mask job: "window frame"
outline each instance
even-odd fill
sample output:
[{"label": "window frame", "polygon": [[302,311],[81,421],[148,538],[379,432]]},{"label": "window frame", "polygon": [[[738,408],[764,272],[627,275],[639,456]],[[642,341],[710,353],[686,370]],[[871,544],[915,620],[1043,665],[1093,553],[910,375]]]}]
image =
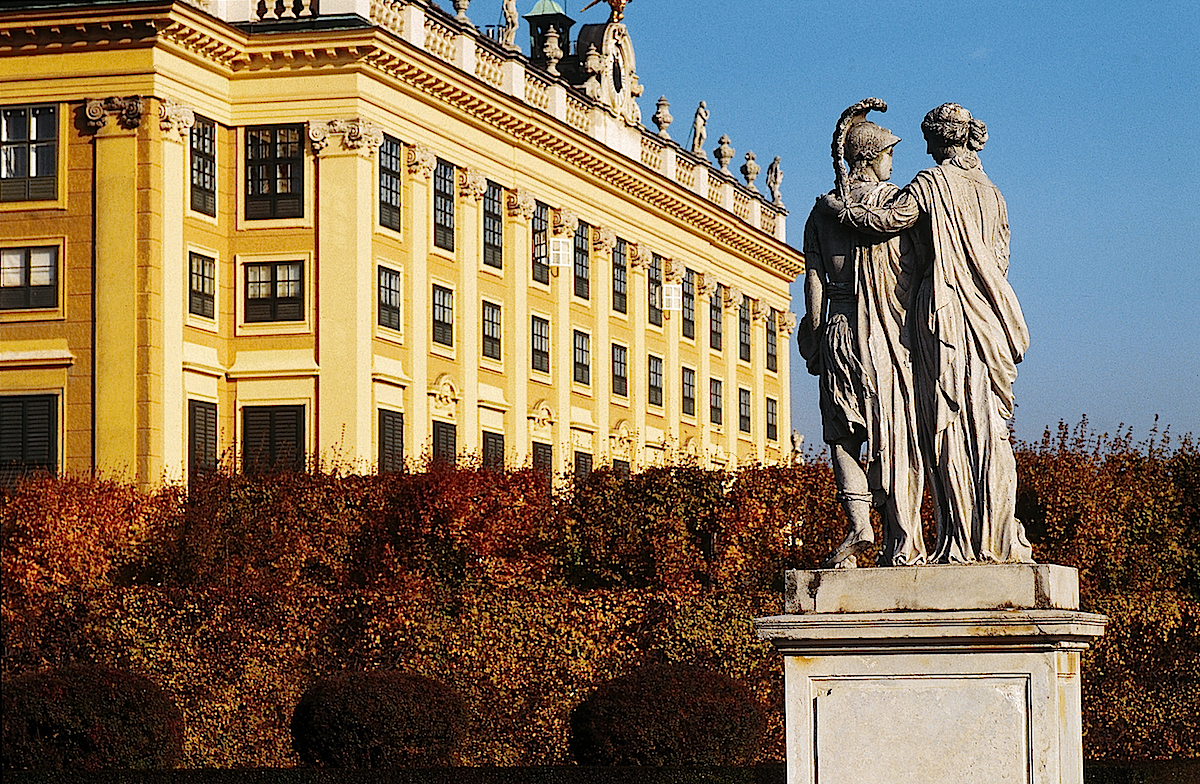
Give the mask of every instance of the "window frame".
[{"label": "window frame", "polygon": [[483,265],[497,269],[503,269],[504,231],[503,200],[503,187],[489,179],[483,198]]},{"label": "window frame", "polygon": [[531,280],[549,286],[550,278],[549,249],[549,206],[540,202],[536,202],[531,222]]},{"label": "window frame", "polygon": [[500,362],[503,358],[503,313],[501,305],[487,300],[482,300],[481,307],[481,353],[483,357]]},{"label": "window frame", "polygon": [[188,484],[207,474],[215,472],[218,466],[219,444],[218,404],[214,401],[194,398],[188,398],[188,442],[187,446],[188,458]]},{"label": "window frame", "polygon": [[696,391],[696,371],[686,366],[681,366],[681,414],[688,416],[695,416]]},{"label": "window frame", "polygon": [[[257,326],[267,324],[302,324],[307,322],[308,312],[306,290],[305,261],[297,259],[249,261],[242,264],[242,319],[244,324]],[[250,297],[251,284],[262,285],[264,280],[250,281],[250,269],[271,268],[271,277],[268,283],[273,293],[268,297]],[[269,302],[270,316],[265,318],[251,313],[251,300],[265,300]],[[299,267],[299,276],[294,280],[281,281],[278,276],[279,268],[293,265]],[[299,291],[298,296],[282,297],[278,294],[280,283],[295,283]],[[280,317],[279,312],[281,304],[286,307],[293,305],[299,308],[299,318]]]},{"label": "window frame", "polygon": [[766,369],[771,372],[778,372],[778,364],[777,319],[778,312],[775,308],[770,308],[765,328],[765,361]]},{"label": "window frame", "polygon": [[395,473],[404,471],[406,467],[404,451],[405,447],[404,430],[404,412],[380,407],[377,411],[377,473]]},{"label": "window frame", "polygon": [[712,351],[723,352],[723,323],[724,311],[723,304],[724,288],[723,284],[717,284],[715,292],[710,296],[709,309],[709,346]]},{"label": "window frame", "polygon": [[773,441],[778,441],[778,403],[776,399],[767,397],[765,403],[766,439]]},{"label": "window frame", "polygon": [[[305,170],[306,166],[306,149],[304,124],[289,123],[245,126],[243,136],[244,156],[243,208],[240,215],[244,221],[257,223],[272,220],[305,219],[308,214]],[[274,150],[270,156],[252,157],[256,145],[263,142],[252,143],[250,134],[271,131],[271,140],[268,144]],[[283,165],[290,165],[289,190],[285,193],[278,192],[278,185],[284,178],[279,175]],[[268,179],[255,179],[254,167],[273,168],[273,175]],[[279,155],[279,149],[282,144],[295,145],[296,155]],[[254,193],[254,184],[270,181],[270,192]],[[296,133],[296,139],[280,142],[278,134],[285,131]],[[266,214],[251,214],[252,209],[260,205],[266,205]],[[289,200],[295,197],[295,205]]]},{"label": "window frame", "polygon": [[752,433],[752,404],[751,391],[745,388],[739,387],[738,392],[739,418],[739,431],[748,434]]},{"label": "window frame", "polygon": [[542,473],[549,482],[553,477],[553,445],[543,442],[533,441],[531,444],[530,461],[533,469]]},{"label": "window frame", "polygon": [[[457,463],[457,429],[455,424],[433,419],[431,429],[431,441],[430,456],[432,462],[446,462],[452,465]],[[447,453],[447,445],[449,445],[449,453]]]},{"label": "window frame", "polygon": [[682,289],[681,333],[684,338],[695,340],[695,272],[689,268],[685,268],[685,272],[681,281]]},{"label": "window frame", "polygon": [[218,168],[217,163],[218,146],[217,139],[217,124],[215,120],[196,114],[194,123],[189,130],[188,149],[189,192],[188,203],[190,211],[215,219],[217,215]]},{"label": "window frame", "polygon": [[[307,428],[307,408],[306,404],[260,405],[247,404],[240,407],[239,418],[241,425],[240,441],[242,471],[246,474],[268,473],[286,471],[303,471],[307,467],[308,449],[306,432]],[[269,442],[270,461],[269,465],[263,465],[259,461],[251,462],[251,452],[249,441],[254,435],[247,417],[252,414],[266,414],[269,418],[267,438]],[[295,433],[296,454],[286,463],[282,462],[282,456],[278,454],[281,443],[280,439],[276,434],[279,419],[286,415],[294,415],[296,424]]]},{"label": "window frame", "polygon": [[752,352],[751,317],[750,299],[748,295],[743,295],[739,308],[739,358],[746,362],[751,362]]},{"label": "window frame", "polygon": [[455,181],[457,170],[454,164],[439,157],[436,161],[433,177],[433,207],[432,212],[433,234],[433,246],[444,251],[455,252],[456,201],[455,196]]},{"label": "window frame", "polygon": [[481,468],[496,472],[503,472],[506,467],[506,460],[504,434],[486,430],[481,432]]},{"label": "window frame", "polygon": [[397,138],[385,133],[379,149],[378,174],[378,224],[382,227],[402,234],[403,222],[404,152],[403,143]]},{"label": "window frame", "polygon": [[581,330],[573,330],[572,350],[573,364],[573,382],[585,386],[591,386],[590,359],[590,334]]},{"label": "window frame", "polygon": [[628,311],[628,258],[627,241],[621,238],[617,238],[612,251],[612,310],[626,315]]},{"label": "window frame", "polygon": [[647,268],[646,278],[647,282],[647,319],[649,324],[656,326],[661,326],[663,322],[662,299],[662,287],[663,257],[656,253],[651,253],[651,258]]},{"label": "window frame", "polygon": [[430,311],[431,319],[431,345],[441,346],[450,349],[454,348],[455,343],[454,338],[454,292],[452,288],[435,283],[431,283]]},{"label": "window frame", "polygon": [[[189,317],[196,317],[212,321],[216,321],[217,265],[217,257],[192,249],[188,249],[188,308],[187,312]],[[201,290],[197,289],[198,274],[196,267],[197,261],[206,262],[211,268],[211,275],[205,275],[203,269],[199,274],[199,279],[202,283]],[[205,282],[211,287],[208,291],[202,290]]]},{"label": "window frame", "polygon": [[612,394],[628,398],[629,367],[628,362],[628,348],[618,343],[611,343],[612,369]]},{"label": "window frame", "polygon": [[[54,476],[59,474],[60,451],[59,432],[61,418],[59,408],[62,392],[55,393],[7,394],[0,395],[0,436],[7,435],[11,439],[14,419],[19,420],[18,428],[20,444],[16,445],[10,440],[0,440],[0,475],[0,487],[6,486],[31,473],[43,470]],[[40,437],[35,439],[30,423],[30,407],[34,405],[41,409],[33,414],[42,417]],[[30,455],[31,451],[39,453]]]},{"label": "window frame", "polygon": [[590,299],[590,240],[591,226],[583,220],[579,220],[573,240],[573,282],[573,295],[584,300]]},{"label": "window frame", "polygon": [[649,405],[659,407],[664,406],[664,377],[663,358],[648,353],[647,358],[647,401]]},{"label": "window frame", "polygon": [[[376,300],[377,312],[376,325],[397,332],[401,332],[403,325],[403,279],[401,271],[380,263],[377,267],[377,295]],[[395,302],[385,301],[385,294],[394,295],[388,297]],[[390,285],[394,281],[394,287]]]},{"label": "window frame", "polygon": [[[17,270],[21,282],[16,285],[4,285],[4,274],[0,272],[0,313],[7,315],[14,312],[31,311],[41,312],[48,311],[61,311],[62,299],[61,284],[63,276],[61,270],[62,244],[56,241],[43,244],[38,240],[34,240],[29,244],[0,246],[0,271],[10,258],[19,252],[21,258]],[[51,283],[34,285],[32,281],[34,272],[33,259],[34,251],[52,250],[49,267]]]},{"label": "window frame", "polygon": [[[552,336],[549,319],[535,314],[531,314],[531,370],[542,373],[549,374],[551,366],[550,360],[552,343]],[[545,345],[544,349],[539,348],[539,341],[544,341]],[[540,328],[544,326],[544,332]]]},{"label": "window frame", "polygon": [[594,468],[593,457],[591,453],[575,450],[573,457],[573,474],[576,481],[585,481]]},{"label": "window frame", "polygon": [[719,426],[723,426],[723,385],[722,380],[714,378],[710,380],[710,424]]},{"label": "window frame", "polygon": [[[46,206],[45,202],[58,202],[60,198],[60,187],[63,173],[61,169],[63,145],[60,111],[58,103],[34,103],[30,104],[8,104],[0,106],[0,204],[11,205],[34,203],[37,207]],[[8,126],[7,117],[11,112],[25,112],[23,138],[10,140],[3,138]],[[49,110],[53,116],[53,131],[49,137],[39,137],[36,124],[31,125],[34,111]],[[3,163],[11,149],[22,151],[25,174],[6,176],[6,168]],[[31,174],[31,163],[42,159],[35,148],[49,148],[51,157],[50,174]]]}]

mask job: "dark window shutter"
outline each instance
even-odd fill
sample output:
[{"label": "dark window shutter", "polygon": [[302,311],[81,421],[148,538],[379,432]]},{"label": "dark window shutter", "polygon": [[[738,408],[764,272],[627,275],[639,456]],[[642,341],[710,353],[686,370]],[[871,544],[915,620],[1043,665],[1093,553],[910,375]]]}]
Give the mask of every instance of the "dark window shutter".
[{"label": "dark window shutter", "polygon": [[32,396],[13,396],[0,398],[0,484],[7,484],[33,470],[43,470],[54,474],[57,470],[57,395],[36,395]]},{"label": "dark window shutter", "polygon": [[403,425],[404,419],[402,413],[380,409],[379,414],[379,469],[380,473],[391,472],[398,472],[404,470],[404,448]]},{"label": "dark window shutter", "polygon": [[217,463],[217,404],[207,401],[189,400],[189,480],[215,471]]}]

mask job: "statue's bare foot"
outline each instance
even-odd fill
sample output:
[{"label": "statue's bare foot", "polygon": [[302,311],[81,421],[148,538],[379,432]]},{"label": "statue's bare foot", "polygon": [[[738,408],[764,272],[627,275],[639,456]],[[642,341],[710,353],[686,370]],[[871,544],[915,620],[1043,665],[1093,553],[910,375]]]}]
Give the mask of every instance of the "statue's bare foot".
[{"label": "statue's bare foot", "polygon": [[[825,569],[836,568],[853,568],[857,565],[855,557],[871,547],[874,542],[873,530],[868,527],[854,530],[822,564],[821,568]],[[841,566],[849,559],[855,560],[854,565]]]}]

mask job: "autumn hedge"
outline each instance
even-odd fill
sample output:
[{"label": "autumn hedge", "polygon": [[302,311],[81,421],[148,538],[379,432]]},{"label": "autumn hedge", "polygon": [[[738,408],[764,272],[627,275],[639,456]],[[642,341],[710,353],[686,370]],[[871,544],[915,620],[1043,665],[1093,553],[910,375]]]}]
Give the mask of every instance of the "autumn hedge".
[{"label": "autumn hedge", "polygon": [[[843,528],[827,463],[814,459],[801,466],[745,469],[731,475],[684,466],[649,470],[626,480],[602,470],[567,492],[552,492],[538,472],[435,468],[427,472],[372,476],[317,473],[252,477],[217,474],[186,493],[174,487],[143,495],[120,483],[75,479],[33,479],[0,497],[3,674],[7,677],[72,662],[95,663],[147,675],[184,711],[184,767],[292,766],[300,763],[287,729],[302,694],[321,679],[338,672],[404,670],[439,680],[463,697],[468,721],[459,759],[466,765],[555,765],[570,761],[568,716],[597,686],[646,665],[676,663],[716,669],[745,685],[767,714],[767,732],[758,760],[783,759],[781,660],[751,633],[749,618],[779,612],[779,575],[784,567],[813,567],[840,539]],[[1110,615],[1108,632],[1084,660],[1085,755],[1094,759],[1156,759],[1197,755],[1200,737],[1200,458],[1190,439],[1098,437],[1082,426],[1018,448],[1019,505],[1039,559],[1080,568],[1084,608]]]}]

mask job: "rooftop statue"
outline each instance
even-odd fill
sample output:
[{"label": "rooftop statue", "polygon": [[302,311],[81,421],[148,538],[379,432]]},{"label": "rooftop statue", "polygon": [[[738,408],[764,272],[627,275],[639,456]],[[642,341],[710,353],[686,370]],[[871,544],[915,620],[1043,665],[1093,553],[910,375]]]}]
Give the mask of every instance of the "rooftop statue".
[{"label": "rooftop statue", "polygon": [[912,282],[907,303],[907,336],[911,354],[918,441],[929,470],[939,536],[933,559],[936,563],[1032,562],[1032,551],[1016,515],[1016,466],[1007,423],[1013,412],[1013,381],[1030,339],[1022,312],[1006,276],[1009,264],[1009,229],[1004,198],[983,171],[978,155],[987,140],[986,126],[958,104],[946,103],[928,112],[921,125],[929,153],[938,165],[918,173],[909,185],[885,199],[871,199],[850,189],[841,201],[825,197],[825,206],[838,211],[841,222],[858,230],[892,237],[907,230],[913,231]]},{"label": "rooftop statue", "polygon": [[[920,520],[923,479],[922,461],[914,427],[915,404],[907,344],[903,336],[907,281],[901,262],[909,242],[895,233],[883,237],[846,226],[819,204],[812,209],[804,230],[806,312],[798,332],[800,351],[811,374],[818,376],[824,441],[830,446],[838,497],[851,526],[847,537],[822,565],[826,568],[857,566],[856,558],[876,541],[870,520],[870,506],[879,507],[883,538],[878,563],[884,566],[918,565],[927,561]],[[896,196],[899,188],[887,182],[892,170],[892,149],[901,139],[865,118],[870,110],[886,111],[886,103],[870,98],[844,111],[834,133],[833,148],[837,192],[845,199],[868,205],[884,204]],[[859,460],[865,446],[865,464]]]},{"label": "rooftop statue", "polygon": [[704,146],[707,136],[706,124],[709,117],[709,111],[704,100],[701,100],[694,117],[690,147],[691,152],[702,157],[706,157]]},{"label": "rooftop statue", "polygon": [[622,22],[624,15],[624,10],[629,0],[593,0],[581,10],[586,11],[601,2],[606,2],[611,8],[609,23],[618,23]]}]

